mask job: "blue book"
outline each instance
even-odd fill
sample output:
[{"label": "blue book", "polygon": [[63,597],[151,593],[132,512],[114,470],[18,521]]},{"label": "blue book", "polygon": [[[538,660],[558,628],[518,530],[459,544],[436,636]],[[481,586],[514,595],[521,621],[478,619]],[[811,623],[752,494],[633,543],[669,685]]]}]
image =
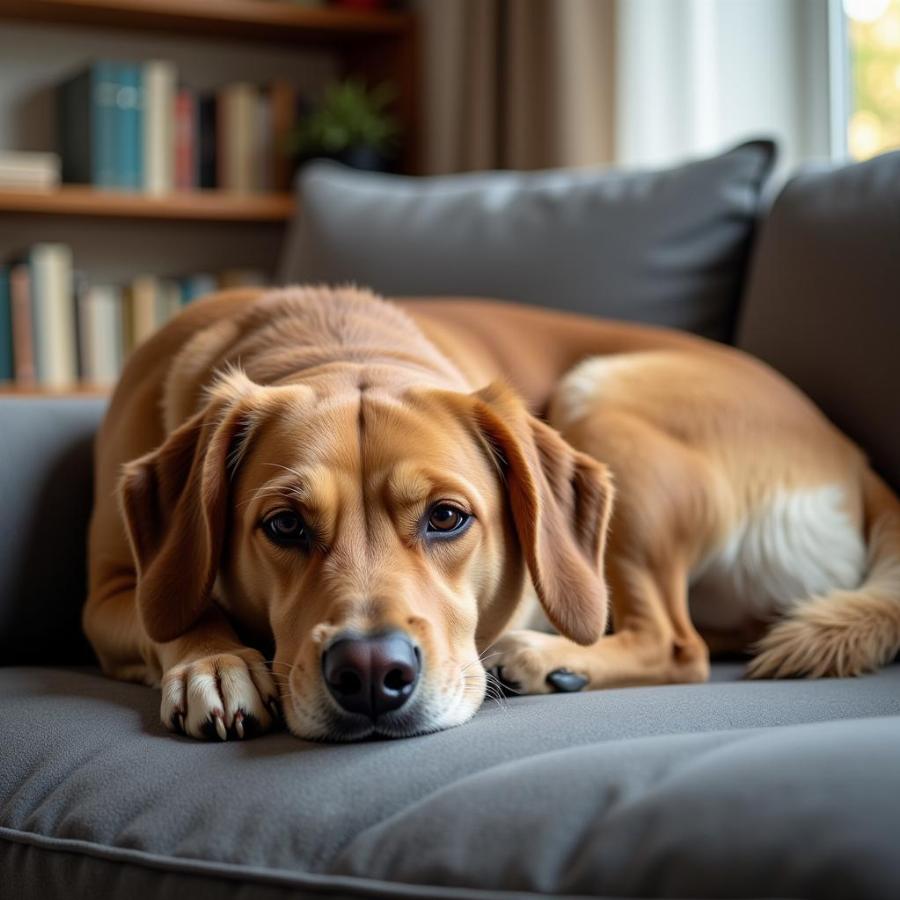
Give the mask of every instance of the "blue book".
[{"label": "blue book", "polygon": [[115,187],[117,183],[116,171],[118,150],[116,136],[116,108],[118,85],[115,65],[101,60],[60,85],[57,94],[58,141],[62,162],[62,174],[64,182],[90,184],[101,187]]},{"label": "blue book", "polygon": [[118,164],[118,183],[124,190],[140,190],[143,186],[143,90],[142,66],[130,64],[121,64],[117,66],[118,72],[117,112]]},{"label": "blue book", "polygon": [[9,266],[0,266],[0,382],[13,381],[14,375],[12,318],[12,310],[9,271]]}]

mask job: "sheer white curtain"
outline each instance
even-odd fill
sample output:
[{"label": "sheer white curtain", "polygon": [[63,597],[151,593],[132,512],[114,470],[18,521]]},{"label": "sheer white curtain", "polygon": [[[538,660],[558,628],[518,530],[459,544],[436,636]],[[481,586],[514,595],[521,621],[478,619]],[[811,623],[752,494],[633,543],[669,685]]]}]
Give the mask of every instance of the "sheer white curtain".
[{"label": "sheer white curtain", "polygon": [[616,10],[615,157],[619,164],[654,165],[715,150],[749,136],[769,135],[779,140],[782,172],[805,160],[830,158],[834,140],[830,97],[836,86],[830,83],[829,50],[829,0],[618,0]]}]

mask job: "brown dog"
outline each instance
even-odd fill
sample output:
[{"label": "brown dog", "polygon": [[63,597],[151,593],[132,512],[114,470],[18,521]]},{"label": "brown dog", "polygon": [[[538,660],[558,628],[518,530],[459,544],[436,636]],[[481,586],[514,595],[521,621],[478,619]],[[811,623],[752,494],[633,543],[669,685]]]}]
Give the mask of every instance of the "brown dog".
[{"label": "brown dog", "polygon": [[[270,726],[280,701],[292,732],[304,738],[353,740],[370,734],[403,737],[467,721],[485,697],[486,664],[525,693],[705,679],[708,648],[741,648],[764,633],[750,668],[751,675],[847,675],[882,665],[900,649],[900,503],[869,470],[862,455],[802,395],[764,366],[734,350],[685,335],[484,301],[412,301],[393,306],[361,290],[294,289],[229,291],[194,304],[133,353],[116,391],[98,440],[85,628],[109,676],[162,685],[162,721],[192,736],[241,737]],[[536,622],[525,595],[526,573],[555,634],[507,628]],[[615,628],[608,635],[603,553]]]}]

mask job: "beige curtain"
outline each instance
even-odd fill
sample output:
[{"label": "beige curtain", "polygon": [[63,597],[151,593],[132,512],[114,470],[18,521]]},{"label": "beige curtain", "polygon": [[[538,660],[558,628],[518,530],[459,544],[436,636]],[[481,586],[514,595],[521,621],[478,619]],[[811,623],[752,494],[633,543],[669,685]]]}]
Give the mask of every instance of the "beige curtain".
[{"label": "beige curtain", "polygon": [[614,0],[418,0],[423,29],[424,125],[423,169],[431,174],[495,168],[526,169],[588,165],[612,161],[614,150]]}]

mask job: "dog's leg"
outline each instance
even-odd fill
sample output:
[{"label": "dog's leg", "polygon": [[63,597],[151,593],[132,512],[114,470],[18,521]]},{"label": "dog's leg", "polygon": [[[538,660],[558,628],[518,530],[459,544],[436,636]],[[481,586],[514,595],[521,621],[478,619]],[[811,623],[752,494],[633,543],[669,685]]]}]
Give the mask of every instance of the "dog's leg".
[{"label": "dog's leg", "polygon": [[488,664],[511,690],[529,694],[679,682],[705,681],[708,676],[709,660],[706,645],[691,625],[687,610],[685,570],[677,564],[658,574],[622,558],[612,558],[606,569],[614,602],[616,632],[587,647],[578,645],[561,636],[526,630],[511,631],[500,638],[491,651]]},{"label": "dog's leg", "polygon": [[714,522],[716,480],[704,461],[676,438],[610,401],[590,409],[569,407],[551,421],[573,446],[610,466],[617,491],[606,556],[605,568],[613,610],[614,633],[585,648],[560,636],[530,631],[510,631],[492,649],[489,666],[498,668],[501,679],[525,693],[707,680],[709,669],[709,650],[691,622],[686,594],[689,568],[709,540]]},{"label": "dog's leg", "polygon": [[101,589],[92,592],[85,607],[83,619],[85,630],[99,658],[104,672],[111,677],[162,687],[160,720],[170,730],[197,738],[226,739],[230,737],[242,738],[268,730],[277,718],[278,690],[261,653],[243,645],[226,618],[216,607],[212,607],[183,635],[167,643],[152,642],[144,633],[135,607],[133,580],[124,575],[117,581],[110,581]]}]

